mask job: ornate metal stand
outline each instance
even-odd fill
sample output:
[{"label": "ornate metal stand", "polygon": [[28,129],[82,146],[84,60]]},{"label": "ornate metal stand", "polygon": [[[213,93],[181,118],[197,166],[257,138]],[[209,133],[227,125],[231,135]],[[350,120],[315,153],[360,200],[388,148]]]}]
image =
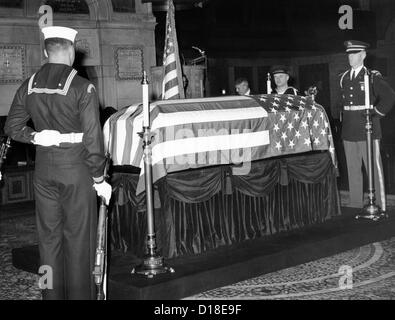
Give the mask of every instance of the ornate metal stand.
[{"label": "ornate metal stand", "polygon": [[367,107],[365,113],[366,119],[366,123],[365,127],[366,131],[367,155],[367,160],[368,182],[368,204],[364,206],[361,212],[354,218],[359,219],[368,219],[373,221],[377,221],[382,220],[388,217],[386,213],[382,211],[380,207],[375,204],[374,174],[372,163],[373,154],[372,133],[372,122],[371,109]]},{"label": "ornate metal stand", "polygon": [[[143,133],[139,133],[140,137],[143,138],[143,147],[144,151],[143,158],[144,159],[146,203],[147,213],[147,238],[146,243],[148,252],[144,258],[143,263],[135,268],[132,269],[131,274],[142,274],[150,278],[158,274],[169,272],[173,273],[176,271],[172,268],[164,265],[164,259],[157,251],[156,237],[154,219],[154,203],[153,194],[152,171],[152,152],[151,143],[153,136],[149,126],[143,126]],[[146,77],[144,74],[143,84],[147,84]]]}]

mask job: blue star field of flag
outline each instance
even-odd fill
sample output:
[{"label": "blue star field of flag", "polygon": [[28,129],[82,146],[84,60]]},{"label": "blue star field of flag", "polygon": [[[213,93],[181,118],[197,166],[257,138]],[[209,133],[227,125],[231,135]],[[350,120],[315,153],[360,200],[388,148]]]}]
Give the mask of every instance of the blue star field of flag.
[{"label": "blue star field of flag", "polygon": [[311,97],[299,96],[284,94],[280,95],[274,94],[265,94],[261,95],[250,96],[254,99],[268,112],[270,137],[270,145],[272,156],[285,154],[305,152],[315,150],[329,150],[334,164],[337,164],[332,133],[327,115],[323,107],[315,102]]}]

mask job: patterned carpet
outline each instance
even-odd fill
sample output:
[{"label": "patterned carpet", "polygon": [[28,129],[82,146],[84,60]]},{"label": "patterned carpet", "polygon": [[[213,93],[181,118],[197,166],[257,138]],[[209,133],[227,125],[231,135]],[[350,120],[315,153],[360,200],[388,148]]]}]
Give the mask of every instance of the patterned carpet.
[{"label": "patterned carpet", "polygon": [[329,257],[304,264],[244,281],[228,286],[202,293],[185,299],[209,300],[214,299],[227,299],[248,300],[279,299],[294,300],[298,299],[309,300],[331,300],[335,299],[358,300],[372,300],[395,299],[395,237],[379,243],[375,243],[351,250]]},{"label": "patterned carpet", "polygon": [[[395,299],[395,237],[382,242],[371,244],[322,259],[244,281],[228,286],[205,292],[184,299],[188,300],[200,300],[223,299],[248,300],[275,299],[294,300],[298,299],[309,300],[321,300],[342,299],[363,300],[367,299],[376,300],[390,300]],[[34,221],[33,216],[0,220],[0,300],[41,300],[37,276],[17,269],[12,266],[11,249],[37,243]]]},{"label": "patterned carpet", "polygon": [[26,217],[20,217],[0,220],[0,300],[41,300],[41,294],[38,287],[38,276],[27,272],[22,271],[13,267],[11,251],[12,249],[29,245],[37,244],[37,237],[34,216],[30,216]]}]

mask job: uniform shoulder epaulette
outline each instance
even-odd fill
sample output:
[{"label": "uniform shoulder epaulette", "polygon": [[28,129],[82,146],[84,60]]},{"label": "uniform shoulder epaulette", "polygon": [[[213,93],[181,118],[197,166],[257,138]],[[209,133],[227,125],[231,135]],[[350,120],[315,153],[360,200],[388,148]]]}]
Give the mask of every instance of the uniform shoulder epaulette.
[{"label": "uniform shoulder epaulette", "polygon": [[96,90],[95,86],[91,83],[90,83],[87,88],[87,92],[90,93],[92,92],[92,90],[96,91]]},{"label": "uniform shoulder epaulette", "polygon": [[377,70],[370,70],[371,74],[375,76],[378,76],[382,77],[382,74]]}]

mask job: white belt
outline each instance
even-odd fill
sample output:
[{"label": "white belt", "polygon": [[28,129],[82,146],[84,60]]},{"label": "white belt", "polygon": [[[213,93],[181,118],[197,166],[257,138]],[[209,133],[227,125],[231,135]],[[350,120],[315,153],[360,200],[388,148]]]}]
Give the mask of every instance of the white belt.
[{"label": "white belt", "polygon": [[84,133],[76,133],[72,132],[72,133],[65,134],[61,134],[59,143],[78,143],[82,142],[83,134]]},{"label": "white belt", "polygon": [[[354,111],[365,110],[367,109],[365,105],[356,105],[352,106],[344,106],[344,110],[347,111]],[[373,108],[372,104],[371,107],[372,108]]]}]

